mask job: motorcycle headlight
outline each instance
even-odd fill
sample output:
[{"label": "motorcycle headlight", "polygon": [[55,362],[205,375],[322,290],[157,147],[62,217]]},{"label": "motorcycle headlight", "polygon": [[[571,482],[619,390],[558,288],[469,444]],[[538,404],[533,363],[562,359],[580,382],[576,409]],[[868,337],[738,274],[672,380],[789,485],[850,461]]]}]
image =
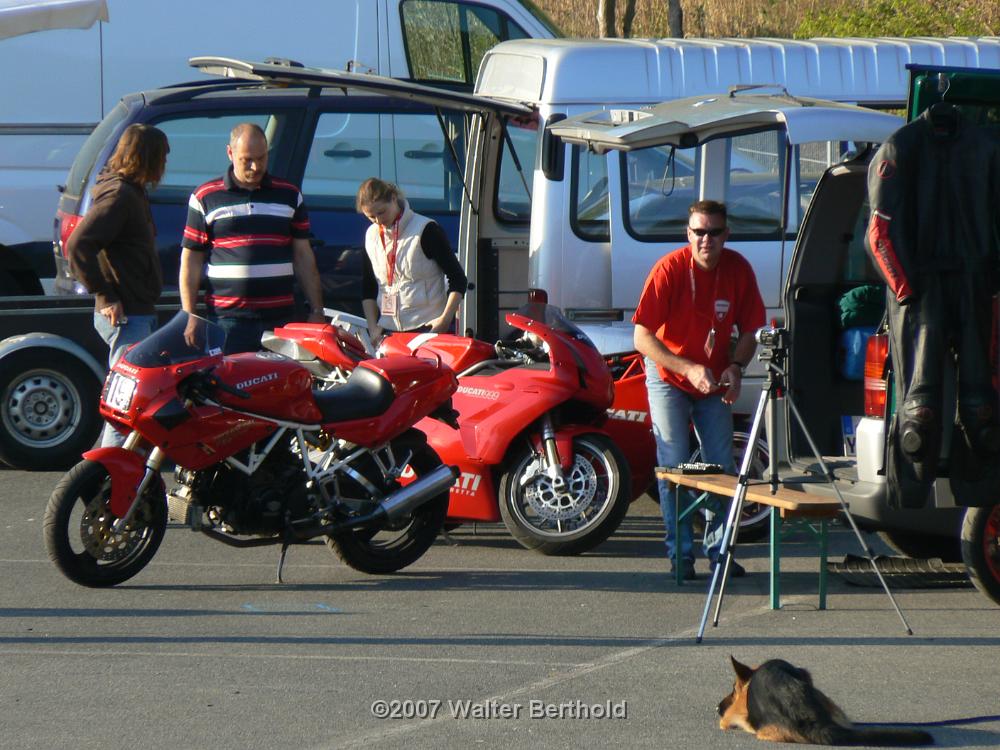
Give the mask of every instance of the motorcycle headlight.
[{"label": "motorcycle headlight", "polygon": [[137,388],[137,381],[125,376],[118,372],[111,372],[102,399],[107,406],[114,410],[124,412],[128,410]]}]

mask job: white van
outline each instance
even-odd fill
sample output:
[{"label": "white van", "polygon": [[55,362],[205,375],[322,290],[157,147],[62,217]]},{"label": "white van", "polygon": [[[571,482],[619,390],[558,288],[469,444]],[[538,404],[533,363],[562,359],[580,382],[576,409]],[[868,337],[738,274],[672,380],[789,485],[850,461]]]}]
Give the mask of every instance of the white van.
[{"label": "white van", "polygon": [[[904,107],[908,88],[906,63],[918,63],[1000,68],[1000,37],[936,39],[694,40],[517,40],[498,45],[484,57],[476,87],[477,96],[531,105],[537,116],[523,127],[495,116],[480,117],[472,128],[466,178],[473,199],[462,213],[460,255],[476,288],[465,297],[462,322],[487,339],[495,335],[504,310],[518,308],[530,286],[548,290],[550,302],[564,309],[606,353],[632,350],[631,316],[649,268],[669,249],[685,244],[686,204],[703,197],[725,200],[732,204],[732,246],[753,260],[770,313],[777,314],[792,243],[818,177],[848,149],[849,130],[837,140],[790,141],[779,124],[728,138],[700,138],[689,148],[595,152],[558,142],[561,118],[601,109],[635,109],[682,97],[723,94],[732,87],[770,86],[752,90],[856,103],[880,109]],[[755,185],[755,196],[740,186]]]},{"label": "white van", "polygon": [[186,63],[189,57],[208,52],[259,59],[269,56],[307,61],[336,69],[362,71],[471,89],[482,54],[495,43],[508,39],[557,36],[557,31],[527,0],[299,0],[285,7],[253,0],[107,0],[110,23],[100,23],[87,30],[56,30],[4,40],[0,51],[0,159],[0,247],[0,295],[39,291],[37,284],[17,286],[16,279],[52,279],[52,219],[58,199],[58,190],[85,138],[124,95],[196,78]]}]

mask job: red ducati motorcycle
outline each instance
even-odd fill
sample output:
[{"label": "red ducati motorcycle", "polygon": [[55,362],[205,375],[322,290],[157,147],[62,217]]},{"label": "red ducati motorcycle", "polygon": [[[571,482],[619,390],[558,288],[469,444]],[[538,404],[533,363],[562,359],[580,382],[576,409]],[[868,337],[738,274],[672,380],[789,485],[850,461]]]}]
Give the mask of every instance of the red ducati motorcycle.
[{"label": "red ducati motorcycle", "polygon": [[[458,385],[453,371],[441,364],[406,355],[360,362],[346,385],[314,392],[312,375],[298,363],[269,351],[223,356],[224,330],[209,321],[181,312],[169,323],[129,350],[109,373],[101,399],[101,414],[128,435],[123,448],[92,449],[57,485],[45,511],[44,536],[50,558],[67,577],[84,586],[109,587],[133,577],[152,559],[163,537],[169,518],[234,547],[282,544],[277,580],[289,545],[321,536],[347,565],[364,572],[389,573],[415,562],[431,545],[442,527],[456,470],[443,464],[414,423],[430,415],[454,423],[450,400]],[[167,460],[176,464],[176,487],[167,492],[160,470]]]},{"label": "red ducati motorcycle", "polygon": [[[554,307],[534,301],[506,318],[510,325],[524,332],[518,339],[493,345],[471,338],[445,334],[393,334],[384,339],[377,352],[382,356],[431,351],[459,375],[459,388],[453,402],[460,422],[458,432],[426,420],[418,424],[442,459],[461,468],[460,480],[452,487],[447,523],[502,521],[522,546],[548,554],[577,554],[599,545],[618,527],[633,497],[629,465],[606,429],[607,413],[615,395],[612,378],[604,359],[587,337]],[[331,325],[293,324],[277,330],[264,345],[307,364],[320,380],[336,382],[364,362],[371,353],[349,333]]]}]

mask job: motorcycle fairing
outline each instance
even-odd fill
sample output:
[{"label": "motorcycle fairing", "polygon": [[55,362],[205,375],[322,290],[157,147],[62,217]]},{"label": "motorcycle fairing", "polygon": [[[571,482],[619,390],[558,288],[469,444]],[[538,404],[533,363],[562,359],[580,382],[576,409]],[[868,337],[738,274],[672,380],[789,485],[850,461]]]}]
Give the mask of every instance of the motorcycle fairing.
[{"label": "motorcycle fairing", "polygon": [[[352,370],[359,362],[369,357],[362,342],[356,337],[336,325],[313,323],[289,323],[284,326],[274,329],[275,343],[267,347],[277,351],[276,346],[280,346],[282,341],[291,341],[328,364]],[[284,354],[288,355],[285,350],[280,350]]]},{"label": "motorcycle fairing", "polygon": [[461,373],[472,365],[497,356],[493,345],[473,338],[451,334],[393,333],[385,338],[380,345],[380,351],[389,354],[417,354],[422,347],[432,351],[441,358],[442,362],[457,373]]},{"label": "motorcycle fairing", "polygon": [[631,470],[633,501],[643,494],[653,481],[656,462],[656,449],[649,408],[643,357],[638,354],[631,354],[611,363],[626,368],[616,378],[614,384],[614,400],[608,411],[608,420],[601,426],[623,453]]},{"label": "motorcycle fairing", "polygon": [[131,506],[138,488],[146,469],[143,457],[139,454],[120,447],[102,447],[87,451],[82,455],[83,459],[99,463],[106,468],[111,479],[111,496],[109,506],[111,511],[119,518],[124,517]]}]

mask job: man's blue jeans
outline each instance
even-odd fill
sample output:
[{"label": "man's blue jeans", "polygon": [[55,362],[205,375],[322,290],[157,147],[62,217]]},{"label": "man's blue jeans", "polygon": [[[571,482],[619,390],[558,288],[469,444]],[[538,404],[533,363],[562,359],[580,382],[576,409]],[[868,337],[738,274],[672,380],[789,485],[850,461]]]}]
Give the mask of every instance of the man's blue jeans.
[{"label": "man's blue jeans", "polygon": [[274,319],[253,315],[235,316],[220,316],[211,312],[207,317],[224,329],[226,333],[226,338],[224,346],[224,354],[228,355],[246,352],[255,352],[261,349],[261,339],[264,332],[287,324],[289,320],[284,318]]},{"label": "man's blue jeans", "polygon": [[[701,461],[721,464],[726,472],[735,473],[732,443],[733,427],[731,407],[721,401],[721,392],[702,398],[696,398],[662,380],[654,362],[647,358],[645,362],[647,388],[650,412],[657,449],[657,464],[661,466],[674,466],[689,461],[691,456],[689,426],[692,421],[701,449]],[[703,550],[706,557],[713,562],[717,558],[722,539],[725,510],[721,501],[711,496],[703,505],[708,511]],[[658,483],[661,510],[666,528],[665,542],[669,559],[674,559],[676,541],[673,537],[675,510],[673,485],[661,479]],[[692,515],[681,520],[679,527],[681,558],[694,561]],[[693,501],[694,497],[685,491],[681,498],[681,510]]]},{"label": "man's blue jeans", "polygon": [[[109,345],[109,357],[108,361],[109,369],[115,364],[129,346],[142,340],[152,333],[157,328],[157,320],[155,315],[127,315],[127,322],[113,327],[106,317],[95,311],[94,318],[94,326],[99,335]],[[102,434],[101,447],[120,446],[124,443],[125,436],[106,423]]]}]

